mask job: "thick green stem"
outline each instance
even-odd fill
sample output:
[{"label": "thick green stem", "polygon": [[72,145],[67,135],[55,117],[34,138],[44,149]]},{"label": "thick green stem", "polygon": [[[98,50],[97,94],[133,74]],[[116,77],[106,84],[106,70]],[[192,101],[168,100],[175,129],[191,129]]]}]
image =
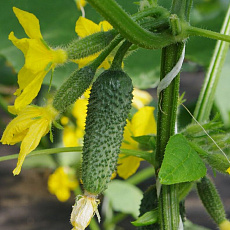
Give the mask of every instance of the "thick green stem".
[{"label": "thick green stem", "polygon": [[183,29],[186,31],[184,31],[187,35],[188,36],[201,36],[217,40],[221,40],[223,41],[230,42],[230,36],[229,36],[225,34],[218,33],[213,31],[207,30],[200,28],[189,26],[187,26]]},{"label": "thick green stem", "polygon": [[[219,41],[218,41],[215,48],[205,79],[204,84],[200,93],[198,101],[195,109],[194,116],[199,122],[203,122],[209,119],[211,109],[213,105],[216,88],[218,83],[221,71],[225,61],[228,50],[229,45],[227,42]],[[229,6],[221,31],[222,34],[229,35],[230,33],[230,8]]]},{"label": "thick green stem", "polygon": [[[151,33],[143,28],[130,17],[114,0],[87,0],[105,19],[109,21],[114,28],[125,38],[131,42],[145,48],[152,49],[158,49],[166,46],[170,44],[174,43],[179,40],[180,42],[183,38],[179,36],[175,37],[169,33],[163,33],[159,34],[155,33]],[[165,11],[162,10],[163,14]],[[160,7],[157,8],[160,9]]]},{"label": "thick green stem", "polygon": [[115,70],[116,69],[121,69],[122,67],[122,62],[125,55],[128,50],[132,44],[131,42],[130,44],[130,42],[126,40],[120,47],[117,52],[111,65],[111,69]]},{"label": "thick green stem", "polygon": [[[165,149],[167,144],[170,137],[175,134],[176,119],[178,102],[179,92],[180,74],[178,74],[168,87],[161,92],[159,96],[158,107],[157,133],[156,154],[156,175],[159,170],[161,166],[164,156]],[[177,192],[177,185],[163,185],[158,187],[158,191],[160,188],[159,203],[159,222],[161,230],[178,230],[179,224],[179,198]],[[161,79],[163,79],[173,68],[179,60],[182,53],[184,47],[184,43],[179,43],[177,44],[170,45],[162,49],[161,74]],[[174,0],[172,4],[172,14],[177,14],[180,18],[189,20],[189,14],[192,3],[192,0]]]},{"label": "thick green stem", "polygon": [[[177,109],[177,105],[179,93],[179,86],[180,78],[178,73],[178,75],[167,88],[160,93],[159,100],[158,120],[157,125],[157,135],[156,158],[156,168],[158,171],[160,167],[163,160],[165,149],[169,139],[175,132],[176,119]],[[178,199],[176,185],[162,185],[161,189],[161,193],[159,199],[159,215],[160,225],[162,230],[177,230],[179,223],[179,201]],[[181,55],[184,46],[183,42],[175,45],[171,45],[167,47],[162,50],[162,57],[161,76],[162,80],[170,70],[174,67]]]}]

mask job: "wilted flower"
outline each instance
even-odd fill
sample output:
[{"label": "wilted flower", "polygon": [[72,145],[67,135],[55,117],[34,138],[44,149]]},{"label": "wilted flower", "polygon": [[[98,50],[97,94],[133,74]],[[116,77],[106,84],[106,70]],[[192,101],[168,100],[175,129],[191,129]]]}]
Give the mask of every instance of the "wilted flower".
[{"label": "wilted flower", "polygon": [[100,221],[100,215],[99,215],[97,207],[98,207],[99,201],[95,196],[91,195],[84,195],[78,199],[76,203],[73,207],[73,209],[71,215],[71,219],[70,219],[72,226],[73,224],[73,229],[71,230],[83,230],[89,225],[92,218],[95,214],[96,213],[99,223]]}]

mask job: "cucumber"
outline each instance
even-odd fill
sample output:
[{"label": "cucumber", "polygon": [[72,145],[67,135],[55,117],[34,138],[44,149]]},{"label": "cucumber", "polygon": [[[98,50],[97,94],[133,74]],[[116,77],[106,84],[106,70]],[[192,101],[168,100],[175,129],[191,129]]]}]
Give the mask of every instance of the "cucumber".
[{"label": "cucumber", "polygon": [[110,69],[102,73],[93,84],[89,100],[85,131],[83,151],[82,174],[82,178],[84,189],[89,193],[95,195],[102,193],[106,189],[108,184],[111,179],[112,174],[116,169],[118,155],[120,151],[120,147],[122,142],[124,129],[129,112],[131,108],[133,86],[130,77],[121,70],[112,70]]},{"label": "cucumber", "polygon": [[217,225],[221,224],[226,218],[226,214],[225,211],[224,206],[218,193],[215,186],[208,177],[204,177],[198,182],[197,183],[197,190],[200,198],[206,210],[209,214],[213,220]]},{"label": "cucumber", "polygon": [[57,92],[54,98],[53,102],[53,106],[57,111],[62,112],[63,112],[72,104],[88,89],[92,82],[96,71],[96,67],[90,65],[73,72],[70,77],[66,80]]}]

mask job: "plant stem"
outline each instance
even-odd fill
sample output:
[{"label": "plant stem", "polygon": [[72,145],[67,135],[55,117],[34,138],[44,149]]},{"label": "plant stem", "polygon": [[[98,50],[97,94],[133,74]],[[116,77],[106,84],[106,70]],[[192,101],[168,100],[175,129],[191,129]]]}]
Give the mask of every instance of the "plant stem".
[{"label": "plant stem", "polygon": [[96,69],[97,69],[110,53],[123,39],[119,34],[110,44],[110,45],[107,46],[96,59],[92,62],[91,66],[92,66]]},{"label": "plant stem", "polygon": [[[165,149],[169,139],[175,132],[176,119],[178,102],[179,92],[180,74],[178,74],[168,87],[161,92],[159,96],[158,105],[157,135],[156,150],[156,174],[157,174],[161,166],[164,156]],[[177,185],[162,185],[160,189],[161,189],[159,197],[159,222],[161,230],[178,230],[179,222],[179,201],[177,191]],[[182,53],[184,47],[184,43],[180,43],[176,44],[170,45],[162,49],[161,74],[161,80],[171,71],[178,61]],[[172,2],[171,13],[176,14],[181,18],[189,20],[189,14],[192,3],[192,0],[175,0]]]},{"label": "plant stem", "polygon": [[217,40],[221,40],[223,41],[230,42],[230,36],[229,36],[225,34],[221,34],[213,31],[207,30],[200,28],[189,26],[188,25],[186,29],[185,27],[185,34],[186,32],[188,36],[201,36]]},{"label": "plant stem", "polygon": [[[210,113],[213,105],[215,93],[216,89],[224,62],[228,51],[229,46],[228,42],[218,41],[215,48],[209,67],[207,72],[203,86],[199,96],[198,102],[197,102],[194,114],[194,116],[199,122],[203,122],[209,119]],[[221,31],[221,33],[228,35],[230,34],[230,6],[229,6],[223,25]]]},{"label": "plant stem", "polygon": [[114,70],[119,69],[123,68],[122,67],[122,62],[125,55],[128,50],[132,44],[133,43],[128,42],[130,41],[125,40],[118,50],[114,58],[110,68]]},{"label": "plant stem", "polygon": [[[157,125],[157,133],[156,156],[156,170],[160,170],[159,169],[163,160],[165,149],[169,139],[175,132],[175,128],[177,109],[177,105],[179,93],[179,85],[180,79],[178,74],[177,76],[167,88],[160,93],[159,100],[159,105]],[[179,202],[177,198],[176,189],[176,185],[162,185],[161,189],[161,193],[159,199],[159,213],[160,225],[162,230],[177,230],[179,223]],[[162,49],[161,79],[163,79],[170,70],[174,67],[181,55],[183,48],[184,44],[182,43],[175,45],[171,45]]]},{"label": "plant stem", "polygon": [[[58,153],[65,152],[82,152],[82,147],[63,147],[61,148],[55,148],[39,150],[32,151],[27,157],[42,155],[46,155]],[[12,154],[14,155],[9,155],[0,157],[0,162],[3,161],[9,160],[16,159],[18,158],[19,154]]]},{"label": "plant stem", "polygon": [[[183,38],[179,37],[177,38],[173,36],[169,33],[161,33],[163,34],[152,33],[148,31],[143,28],[130,17],[114,0],[87,0],[105,19],[109,21],[112,26],[125,38],[134,44],[138,45],[144,48],[153,49],[158,49],[173,43],[177,41],[176,39],[182,40]],[[159,11],[161,9],[159,6]]]},{"label": "plant stem", "polygon": [[[64,152],[82,152],[82,146],[77,146],[79,147],[66,147],[56,148],[37,150],[33,151],[26,157],[29,157],[41,155],[46,155],[59,153]],[[142,158],[149,161],[151,164],[151,158],[152,160],[150,153],[143,151],[127,149],[121,149],[122,154],[124,154],[128,156],[134,156]],[[11,154],[13,155],[1,156],[0,158],[0,162],[3,161],[9,160],[16,159],[18,158],[19,154]]]}]

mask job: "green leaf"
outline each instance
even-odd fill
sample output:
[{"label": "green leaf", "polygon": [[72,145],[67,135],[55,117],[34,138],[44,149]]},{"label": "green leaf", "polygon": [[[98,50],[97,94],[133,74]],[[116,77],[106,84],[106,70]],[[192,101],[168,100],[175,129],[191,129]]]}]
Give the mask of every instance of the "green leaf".
[{"label": "green leaf", "polygon": [[141,136],[135,136],[137,137],[132,136],[132,139],[138,142],[139,144],[140,149],[144,150],[148,151],[146,150],[151,150],[155,149],[156,143],[156,137],[152,135],[145,135]]},{"label": "green leaf", "polygon": [[59,122],[55,121],[53,121],[53,125],[58,129],[63,130],[64,128]]},{"label": "green leaf", "polygon": [[164,158],[159,174],[160,183],[169,185],[170,184],[193,181],[198,179],[206,175],[207,170],[204,163],[194,149],[190,146],[188,142],[182,134],[177,134],[172,136],[167,144]]},{"label": "green leaf", "polygon": [[140,217],[135,221],[131,222],[134,226],[144,226],[153,224],[157,222],[158,216],[158,209],[157,209],[147,212]]},{"label": "green leaf", "polygon": [[51,127],[50,130],[50,134],[49,137],[52,144],[53,142],[53,135]]},{"label": "green leaf", "polygon": [[108,198],[112,206],[115,211],[133,215],[136,219],[139,214],[139,208],[141,201],[143,195],[142,194],[141,190],[135,186],[124,181],[114,180],[109,184],[109,185],[107,190],[106,190],[105,194]]}]

